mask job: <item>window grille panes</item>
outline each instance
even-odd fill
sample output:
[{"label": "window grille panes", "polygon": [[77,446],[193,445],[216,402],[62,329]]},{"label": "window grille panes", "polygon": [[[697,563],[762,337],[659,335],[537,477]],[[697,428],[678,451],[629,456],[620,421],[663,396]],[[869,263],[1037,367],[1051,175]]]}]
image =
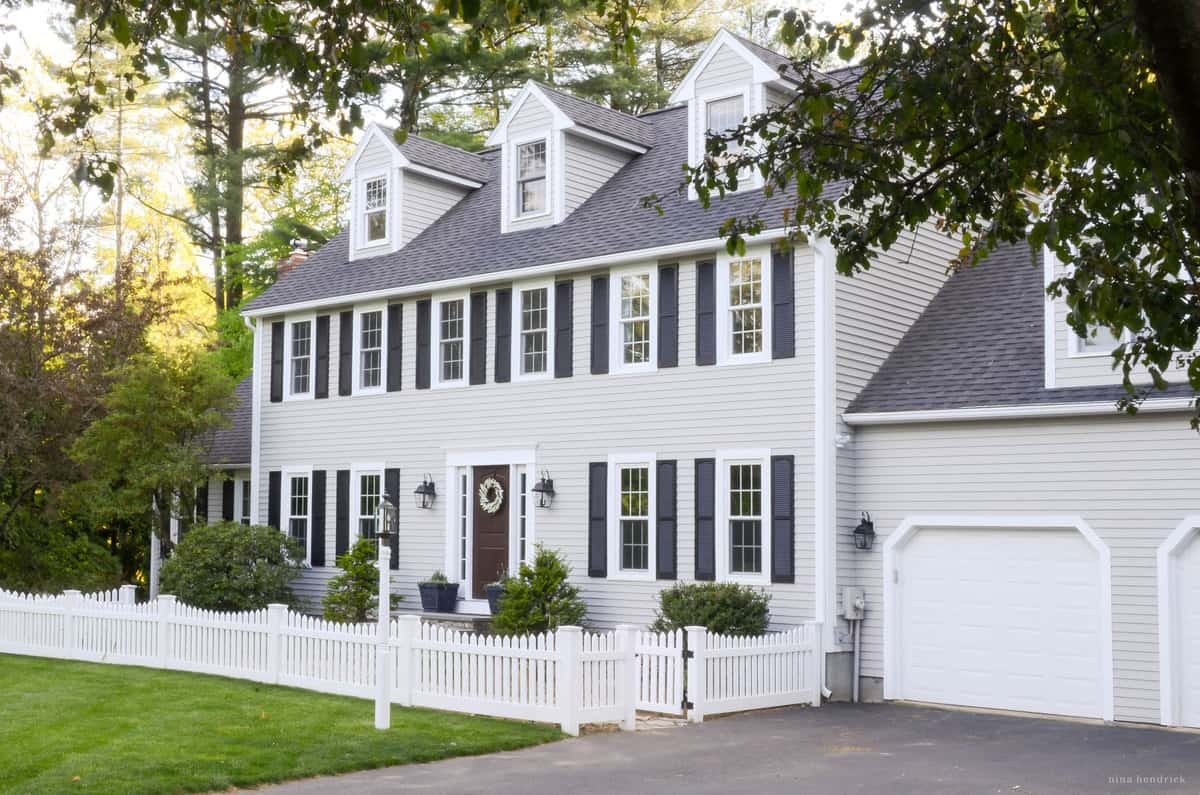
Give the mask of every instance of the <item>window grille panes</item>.
[{"label": "window grille panes", "polygon": [[440,303],[440,347],[441,381],[453,381],[463,379],[463,364],[464,300],[459,300],[445,301]]},{"label": "window grille panes", "polygon": [[549,325],[548,296],[547,287],[521,291],[521,372],[525,374],[546,373],[548,368],[548,329]]},{"label": "window grille panes", "polygon": [[744,116],[744,101],[742,96],[737,96],[708,102],[706,108],[706,129],[711,133],[719,135],[725,134],[735,129],[742,123]]},{"label": "window grille panes", "polygon": [[290,478],[288,535],[300,542],[302,549],[307,550],[307,540],[309,516],[309,478],[305,476],[295,476]]},{"label": "window grille panes", "polygon": [[359,480],[358,532],[360,538],[372,538],[376,536],[377,511],[381,495],[381,478],[379,474],[361,474]]},{"label": "window grille panes", "polygon": [[627,364],[638,364],[650,361],[651,338],[651,296],[650,273],[625,275],[621,279],[621,317],[623,361]]},{"label": "window grille panes", "polygon": [[291,348],[291,385],[293,394],[304,394],[310,391],[310,377],[312,341],[311,336],[311,321],[301,321],[292,323]]},{"label": "window grille panes", "polygon": [[460,536],[460,581],[466,582],[467,577],[468,549],[468,515],[469,506],[468,477],[465,472],[460,475],[460,499],[459,514]]},{"label": "window grille panes", "polygon": [[621,568],[627,570],[649,570],[649,468],[644,466],[620,467],[620,522],[621,544]]},{"label": "window grille panes", "polygon": [[1090,329],[1087,338],[1075,337],[1075,348],[1077,353],[1084,354],[1100,354],[1111,353],[1121,342],[1120,338],[1112,333],[1111,329],[1105,326],[1095,326]]},{"label": "window grille panes", "polygon": [[245,525],[250,525],[251,499],[250,480],[241,480],[241,511],[240,522]]},{"label": "window grille panes", "polygon": [[370,242],[386,239],[387,233],[387,178],[378,178],[366,181],[364,188],[364,207],[366,222],[366,240]]},{"label": "window grille panes", "polygon": [[360,314],[360,386],[364,388],[379,387],[382,381],[383,311],[373,311]]},{"label": "window grille panes", "polygon": [[519,479],[519,522],[518,545],[518,561],[523,562],[526,558],[527,524],[527,473],[521,472]]},{"label": "window grille panes", "polygon": [[729,267],[729,296],[731,331],[731,353],[736,354],[757,353],[763,350],[764,337],[763,330],[763,292],[761,259],[746,259],[730,262]]},{"label": "window grille panes", "polygon": [[762,573],[762,501],[761,464],[736,464],[729,467],[729,490],[730,572],[735,573]]},{"label": "window grille panes", "polygon": [[546,208],[546,141],[537,141],[518,146],[517,190],[519,215],[523,215],[544,212]]}]

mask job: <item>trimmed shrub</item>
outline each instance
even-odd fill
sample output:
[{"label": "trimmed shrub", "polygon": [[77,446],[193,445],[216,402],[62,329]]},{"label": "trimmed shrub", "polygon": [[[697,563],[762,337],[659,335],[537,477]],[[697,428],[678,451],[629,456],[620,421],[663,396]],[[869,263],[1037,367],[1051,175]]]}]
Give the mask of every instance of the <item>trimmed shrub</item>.
[{"label": "trimmed shrub", "polygon": [[[376,566],[378,552],[376,540],[363,538],[357,541],[351,549],[336,559],[336,564],[342,571],[330,580],[322,602],[324,618],[331,621],[344,622],[362,622],[377,616],[379,589],[379,572]],[[391,593],[390,605],[393,610],[397,608],[403,596]]]},{"label": "trimmed shrub", "polygon": [[161,591],[175,596],[182,602],[201,608],[226,611],[259,610],[271,603],[295,604],[291,584],[299,574],[304,554],[299,542],[268,526],[258,525],[247,526],[232,522],[221,522],[216,524],[196,526],[186,533],[161,570]]},{"label": "trimmed shrub", "polygon": [[678,584],[659,593],[660,606],[650,630],[662,632],[690,626],[702,626],[715,633],[730,635],[764,635],[769,623],[769,595],[765,591],[734,583],[696,582]]},{"label": "trimmed shrub", "polygon": [[561,554],[538,545],[533,564],[522,563],[516,576],[507,578],[497,614],[493,617],[493,630],[504,635],[511,635],[552,631],[562,625],[581,625],[586,617],[586,606],[579,595],[578,589],[569,583],[570,568]]}]

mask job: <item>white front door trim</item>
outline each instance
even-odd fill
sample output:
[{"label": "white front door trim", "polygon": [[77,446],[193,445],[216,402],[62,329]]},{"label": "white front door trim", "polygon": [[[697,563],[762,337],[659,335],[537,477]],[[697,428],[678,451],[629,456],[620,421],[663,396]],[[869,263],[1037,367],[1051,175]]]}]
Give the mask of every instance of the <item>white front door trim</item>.
[{"label": "white front door trim", "polygon": [[1101,591],[1100,617],[1102,705],[1101,716],[1106,722],[1114,720],[1112,643],[1111,554],[1108,546],[1082,517],[1073,515],[939,514],[906,516],[887,537],[883,547],[883,582],[884,620],[883,635],[884,681],[884,699],[900,698],[899,644],[898,559],[904,546],[919,529],[977,528],[982,529],[1073,529],[1079,532],[1098,553]]},{"label": "white front door trim", "polygon": [[1173,630],[1175,605],[1172,577],[1173,560],[1177,552],[1185,547],[1200,528],[1200,513],[1186,517],[1157,549],[1158,623],[1159,637],[1160,687],[1160,722],[1167,726],[1179,725],[1179,702],[1178,695],[1179,675],[1175,665],[1178,652]]}]

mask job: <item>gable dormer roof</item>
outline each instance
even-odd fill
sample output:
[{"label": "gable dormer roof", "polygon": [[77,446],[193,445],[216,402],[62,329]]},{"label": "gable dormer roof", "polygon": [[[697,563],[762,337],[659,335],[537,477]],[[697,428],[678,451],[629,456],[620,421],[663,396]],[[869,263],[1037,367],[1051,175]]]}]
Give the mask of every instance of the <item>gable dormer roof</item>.
[{"label": "gable dormer roof", "polygon": [[610,144],[638,153],[643,153],[654,145],[654,127],[643,119],[584,100],[531,80],[525,84],[502,117],[487,141],[489,146],[500,144],[506,140],[510,123],[528,102],[539,102],[551,113],[553,131],[567,130],[604,139]]},{"label": "gable dormer roof", "polygon": [[411,169],[435,178],[472,188],[478,188],[487,180],[489,170],[482,158],[478,155],[413,134],[408,135],[402,145],[396,141],[396,129],[385,127],[377,123],[369,125],[343,172],[343,179],[347,180],[353,177],[357,163],[372,141],[379,140],[385,142],[393,153],[392,162],[395,167]]},{"label": "gable dormer roof", "polygon": [[738,34],[730,33],[732,37],[742,44],[749,52],[773,69],[781,78],[790,79],[796,74],[792,59],[786,55],[770,49]]},{"label": "gable dormer roof", "polygon": [[669,100],[671,104],[687,102],[695,96],[697,79],[703,74],[715,56],[723,50],[728,49],[741,58],[752,69],[752,83],[761,84],[780,81],[786,78],[785,70],[791,69],[791,61],[788,57],[736,35],[726,29],[722,28],[710,42],[704,51],[672,94]]}]

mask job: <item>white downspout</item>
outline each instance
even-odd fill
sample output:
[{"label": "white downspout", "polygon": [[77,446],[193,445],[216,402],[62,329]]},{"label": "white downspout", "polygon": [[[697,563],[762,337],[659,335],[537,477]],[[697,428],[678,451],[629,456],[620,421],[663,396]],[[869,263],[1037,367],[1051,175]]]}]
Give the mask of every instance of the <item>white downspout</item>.
[{"label": "white downspout", "polygon": [[260,476],[261,464],[260,447],[261,425],[261,400],[262,382],[260,370],[263,341],[254,319],[243,315],[243,321],[253,334],[253,359],[251,375],[252,381],[251,475],[250,524],[256,525],[261,523],[259,513],[261,480]]}]

